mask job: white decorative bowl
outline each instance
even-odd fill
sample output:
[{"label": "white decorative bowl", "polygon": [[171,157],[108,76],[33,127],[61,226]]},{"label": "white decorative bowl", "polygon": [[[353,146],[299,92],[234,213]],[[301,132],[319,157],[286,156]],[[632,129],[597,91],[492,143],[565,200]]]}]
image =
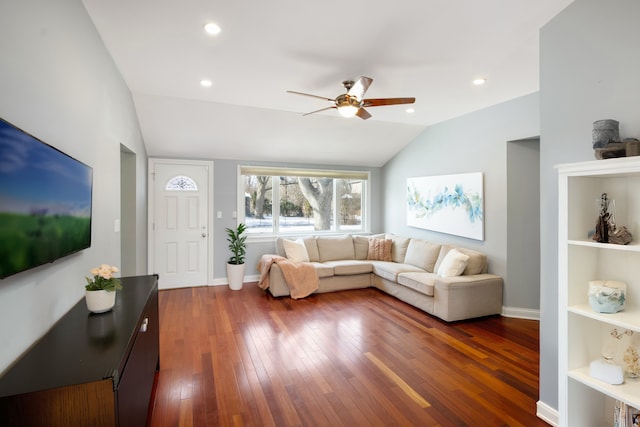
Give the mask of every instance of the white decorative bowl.
[{"label": "white decorative bowl", "polygon": [[623,310],[625,306],[627,286],[625,282],[597,280],[589,282],[589,290],[588,294],[589,298],[589,304],[594,311],[600,313],[615,313]]}]

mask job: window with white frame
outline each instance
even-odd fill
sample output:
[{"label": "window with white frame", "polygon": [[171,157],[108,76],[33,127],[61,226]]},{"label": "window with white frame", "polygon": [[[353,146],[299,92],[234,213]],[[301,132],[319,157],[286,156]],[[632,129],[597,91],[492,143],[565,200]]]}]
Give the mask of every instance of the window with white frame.
[{"label": "window with white frame", "polygon": [[369,171],[352,171],[280,168],[253,166],[239,166],[239,212],[242,212],[241,220],[246,224],[248,234],[296,234],[326,232],[355,232],[368,231],[367,222],[367,202]]}]

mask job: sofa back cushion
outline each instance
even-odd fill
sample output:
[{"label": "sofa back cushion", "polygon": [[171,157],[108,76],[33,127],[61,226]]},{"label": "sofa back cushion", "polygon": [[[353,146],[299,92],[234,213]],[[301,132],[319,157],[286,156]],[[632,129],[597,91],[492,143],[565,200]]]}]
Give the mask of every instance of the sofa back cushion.
[{"label": "sofa back cushion", "polygon": [[448,252],[454,248],[463,253],[469,256],[469,259],[466,267],[462,274],[465,275],[470,275],[484,273],[487,271],[487,259],[486,255],[480,252],[465,248],[457,247],[450,245],[442,245],[435,267],[434,267],[436,271]]},{"label": "sofa back cushion", "polygon": [[397,263],[405,263],[405,257],[409,243],[411,239],[409,238],[399,236],[392,234],[386,234],[384,238],[393,240],[392,247],[392,260]]},{"label": "sofa back cushion", "polygon": [[[301,238],[306,248],[308,257],[310,262],[319,262],[319,256],[318,247],[314,236]],[[283,241],[287,239],[281,238],[276,238],[276,254],[281,255],[279,256],[288,257],[285,249]]]},{"label": "sofa back cushion", "polygon": [[368,237],[364,236],[353,236],[354,247],[355,253],[355,260],[366,260],[368,255],[368,247],[369,249]]},{"label": "sofa back cushion", "polygon": [[413,265],[421,268],[429,272],[434,272],[434,268],[441,248],[441,244],[432,243],[424,240],[412,238],[409,243],[407,249],[404,261],[404,263]]},{"label": "sofa back cushion", "polygon": [[317,237],[316,241],[317,243],[319,255],[319,261],[322,262],[340,260],[351,260],[355,259],[355,248],[353,239],[351,235],[344,235],[346,236],[334,237]]}]

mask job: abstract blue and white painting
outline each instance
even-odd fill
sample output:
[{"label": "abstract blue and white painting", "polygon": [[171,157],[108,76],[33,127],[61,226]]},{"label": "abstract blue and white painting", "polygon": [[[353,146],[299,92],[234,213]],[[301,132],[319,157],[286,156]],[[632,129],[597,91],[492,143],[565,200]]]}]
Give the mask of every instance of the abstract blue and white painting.
[{"label": "abstract blue and white painting", "polygon": [[419,177],[410,177],[407,181],[407,223],[410,226],[484,241],[483,176],[482,172],[461,174]]}]

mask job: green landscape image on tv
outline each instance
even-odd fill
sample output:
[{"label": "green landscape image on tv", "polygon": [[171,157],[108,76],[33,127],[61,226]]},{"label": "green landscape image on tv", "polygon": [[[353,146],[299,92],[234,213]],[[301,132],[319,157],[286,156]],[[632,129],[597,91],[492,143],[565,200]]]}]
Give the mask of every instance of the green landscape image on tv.
[{"label": "green landscape image on tv", "polygon": [[88,166],[16,127],[0,118],[0,279],[56,260],[89,247],[91,242],[92,169]]}]

